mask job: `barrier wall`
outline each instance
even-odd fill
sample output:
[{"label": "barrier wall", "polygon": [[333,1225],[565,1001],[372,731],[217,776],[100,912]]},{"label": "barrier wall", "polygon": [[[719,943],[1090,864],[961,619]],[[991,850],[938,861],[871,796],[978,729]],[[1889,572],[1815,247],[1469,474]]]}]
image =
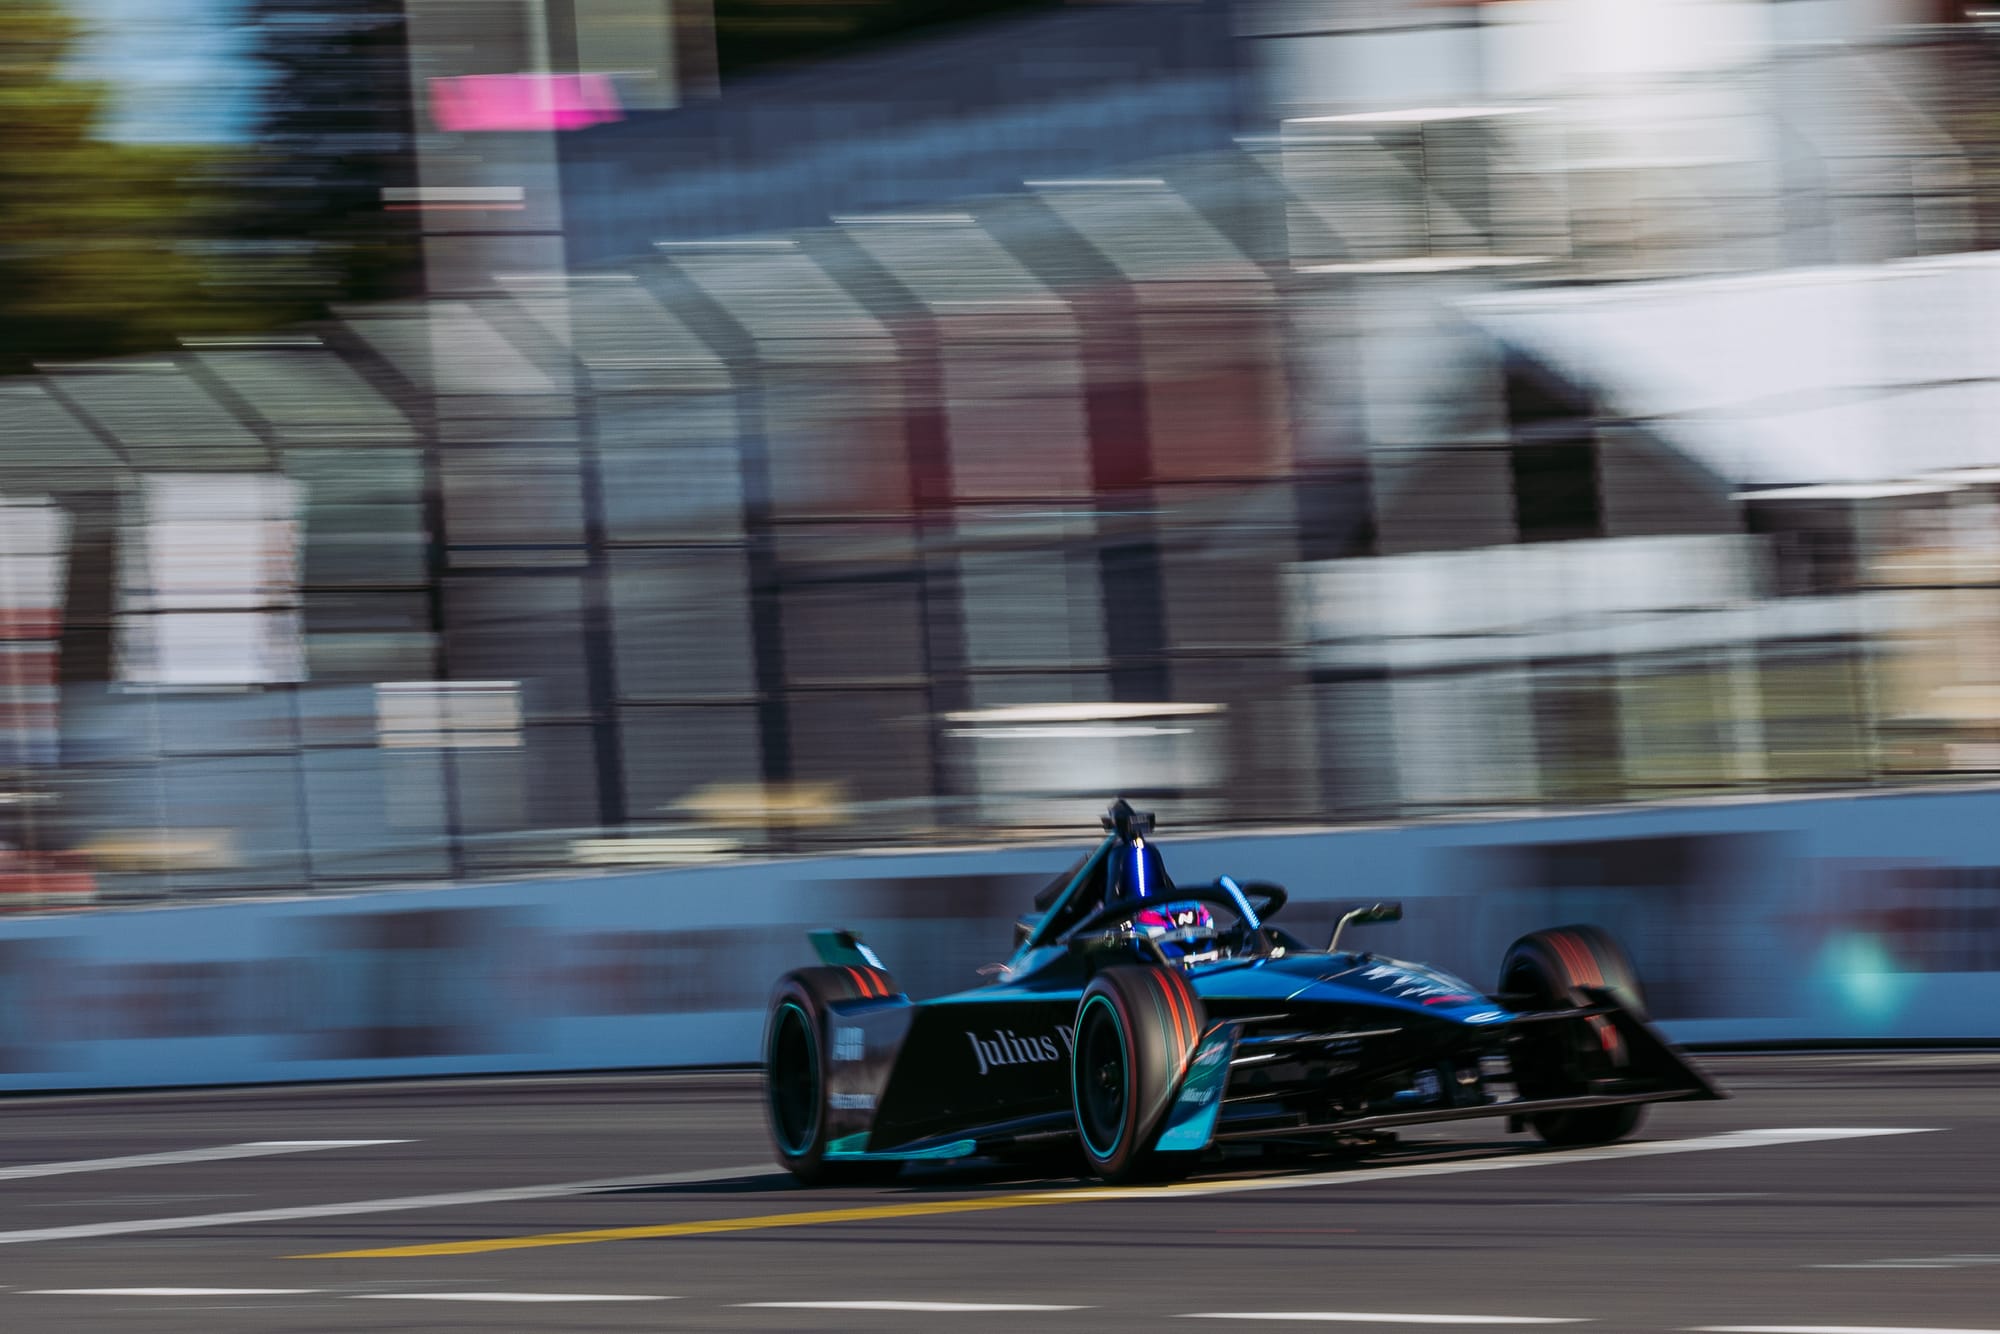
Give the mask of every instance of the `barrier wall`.
[{"label": "barrier wall", "polygon": [[[17,919],[0,924],[0,1089],[123,1087],[753,1062],[767,990],[784,969],[811,961],[803,930],[834,923],[858,927],[915,996],[976,985],[978,967],[1006,956],[1012,917],[1088,844],[1088,830],[1073,845],[831,858],[272,902],[234,903]],[[1176,839],[1161,829],[1171,874],[1190,881],[1226,873],[1287,884],[1294,898],[1281,920],[1302,937],[1323,937],[1345,906],[1382,897],[1405,900],[1404,923],[1353,929],[1353,944],[1436,963],[1489,987],[1506,943],[1534,926],[1594,920],[1627,942],[1667,1031],[1683,1041],[2000,1038],[2000,790],[1657,807],[1588,815]]]}]

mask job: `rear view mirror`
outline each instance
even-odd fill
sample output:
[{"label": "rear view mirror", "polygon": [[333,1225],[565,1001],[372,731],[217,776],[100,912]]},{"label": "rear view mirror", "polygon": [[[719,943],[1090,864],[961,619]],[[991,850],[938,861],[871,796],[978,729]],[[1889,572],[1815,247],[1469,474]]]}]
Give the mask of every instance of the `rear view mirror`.
[{"label": "rear view mirror", "polygon": [[1402,917],[1402,904],[1398,903],[1381,903],[1353,909],[1343,915],[1336,927],[1327,949],[1327,953],[1337,953],[1342,933],[1347,925],[1389,923],[1400,921]]}]

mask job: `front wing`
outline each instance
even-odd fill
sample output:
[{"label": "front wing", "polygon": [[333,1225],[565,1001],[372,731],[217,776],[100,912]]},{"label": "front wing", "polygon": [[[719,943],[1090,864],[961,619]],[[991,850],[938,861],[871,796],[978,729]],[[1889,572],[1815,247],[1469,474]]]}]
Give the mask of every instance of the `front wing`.
[{"label": "front wing", "polygon": [[[1199,1120],[1176,1103],[1157,1147],[1167,1151],[1196,1151],[1218,1142],[1294,1140],[1303,1141],[1377,1132],[1404,1126],[1501,1116],[1517,1121],[1555,1112],[1655,1102],[1720,1099],[1728,1096],[1647,1020],[1628,1009],[1610,991],[1586,989],[1588,1005],[1568,1009],[1510,1014],[1507,1027],[1516,1032],[1531,1026],[1604,1022],[1622,1042],[1627,1061],[1613,1074],[1580,1080],[1560,1096],[1521,1097],[1512,1081],[1512,1071],[1498,1055],[1480,1058],[1477,1079],[1441,1089],[1431,1104],[1399,1111],[1370,1107],[1309,1113],[1310,1097],[1285,1100],[1232,1079],[1221,1098],[1207,1137],[1197,1142]],[[1232,1071],[1254,1063],[1285,1061],[1289,1048],[1320,1044],[1337,1035],[1314,1033],[1241,1035],[1242,1022],[1218,1026],[1210,1041],[1227,1036]],[[1208,1097],[1191,1079],[1182,1088],[1197,1103]],[[1259,1102],[1271,1108],[1265,1117],[1254,1114]]]}]

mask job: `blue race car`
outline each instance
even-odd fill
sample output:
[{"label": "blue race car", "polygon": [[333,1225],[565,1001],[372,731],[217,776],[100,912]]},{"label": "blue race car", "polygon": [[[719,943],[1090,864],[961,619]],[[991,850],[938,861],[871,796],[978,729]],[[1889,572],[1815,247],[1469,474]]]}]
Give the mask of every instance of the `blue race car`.
[{"label": "blue race car", "polygon": [[1492,994],[1432,968],[1340,948],[1345,925],[1400,920],[1398,904],[1372,904],[1349,910],[1322,949],[1273,926],[1288,897],[1281,886],[1253,881],[1176,885],[1152,837],[1154,819],[1119,800],[1103,818],[1105,835],[1095,851],[1045,889],[1018,924],[1013,958],[986,986],[917,1003],[901,992],[880,959],[851,931],[811,932],[822,965],[790,972],[775,988],[766,1028],[765,1065],[771,1131],[782,1164],[808,1185],[879,1179],[909,1162],[994,1157],[1069,1164],[1112,1183],[1180,1177],[1230,1144],[1314,1151],[1354,1145],[1407,1125],[1501,1116],[1555,1145],[1601,1145],[1632,1133],[1647,1103],[1726,1096],[1649,1023],[1637,979],[1622,949],[1598,928],[1568,925],[1529,933],[1507,950]]}]

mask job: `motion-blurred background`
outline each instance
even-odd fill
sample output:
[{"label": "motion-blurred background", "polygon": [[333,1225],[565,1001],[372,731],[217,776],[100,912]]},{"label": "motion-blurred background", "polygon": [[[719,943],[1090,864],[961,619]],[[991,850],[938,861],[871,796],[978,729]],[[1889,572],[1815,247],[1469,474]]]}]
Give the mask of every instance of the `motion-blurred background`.
[{"label": "motion-blurred background", "polygon": [[2000,769],[2000,239],[2000,9],[1939,0],[0,0],[0,903],[17,909],[699,862],[773,851],[971,841],[1081,824],[1118,792],[1190,826],[1372,823],[1462,812],[1993,779]]}]

